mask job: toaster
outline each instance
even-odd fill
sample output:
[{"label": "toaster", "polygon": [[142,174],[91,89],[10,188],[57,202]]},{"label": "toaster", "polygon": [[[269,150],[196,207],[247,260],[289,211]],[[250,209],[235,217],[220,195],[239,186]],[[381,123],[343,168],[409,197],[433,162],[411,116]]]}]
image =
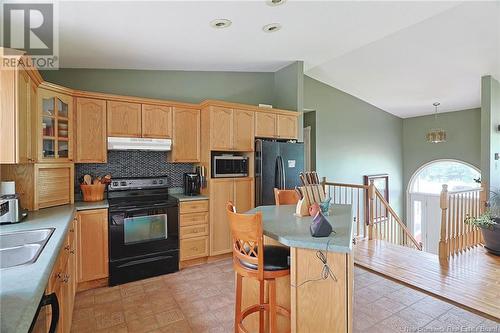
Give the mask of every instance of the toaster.
[{"label": "toaster", "polygon": [[4,195],[0,197],[0,224],[4,224],[17,223],[22,221],[27,215],[27,211],[21,208],[19,196],[16,194],[9,195]]}]

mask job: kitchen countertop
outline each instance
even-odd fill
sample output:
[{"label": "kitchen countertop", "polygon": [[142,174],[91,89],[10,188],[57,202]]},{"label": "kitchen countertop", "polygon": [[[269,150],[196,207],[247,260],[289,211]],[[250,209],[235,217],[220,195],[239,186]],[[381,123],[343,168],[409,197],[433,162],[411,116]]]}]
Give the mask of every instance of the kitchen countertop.
[{"label": "kitchen countertop", "polygon": [[8,268],[0,270],[0,332],[28,332],[40,301],[43,295],[56,260],[76,211],[108,208],[108,202],[105,200],[96,202],[77,202],[73,205],[67,205],[43,209],[28,213],[28,217],[20,223],[0,226],[0,234],[26,230],[46,228],[56,228],[35,263],[28,265]]},{"label": "kitchen countertop", "polygon": [[171,196],[176,198],[179,202],[192,201],[203,200],[207,200],[209,199],[208,196],[203,195],[189,196],[185,195],[182,193],[169,193]]},{"label": "kitchen countertop", "polygon": [[246,212],[251,213],[262,212],[264,235],[265,235],[287,246],[291,247],[320,250],[327,250],[330,252],[351,253],[352,249],[353,227],[352,205],[331,205],[332,214],[326,217],[336,232],[334,236],[318,238],[312,237],[309,228],[312,220],[311,216],[303,217],[294,216],[296,205],[282,205],[280,206],[261,206]]},{"label": "kitchen countertop", "polygon": [[109,205],[107,200],[103,200],[101,201],[91,202],[87,202],[81,201],[75,202],[75,207],[77,211],[87,210],[100,209],[105,209],[109,208]]},{"label": "kitchen countertop", "polygon": [[28,332],[30,326],[42,297],[54,265],[67,233],[69,227],[74,217],[75,211],[75,205],[67,205],[44,209],[35,212],[29,212],[28,216],[22,223],[0,226],[0,233],[47,228],[56,228],[37,260],[32,264],[2,269],[0,273],[0,302],[1,332]]}]

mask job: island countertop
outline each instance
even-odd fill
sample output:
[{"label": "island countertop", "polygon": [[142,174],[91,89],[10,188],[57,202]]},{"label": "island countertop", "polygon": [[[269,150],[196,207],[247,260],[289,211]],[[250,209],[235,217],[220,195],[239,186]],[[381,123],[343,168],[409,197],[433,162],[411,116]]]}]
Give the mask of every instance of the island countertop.
[{"label": "island countertop", "polygon": [[321,250],[327,250],[328,246],[328,252],[351,253],[352,249],[353,227],[352,205],[331,205],[330,209],[331,213],[326,218],[330,223],[334,231],[330,237],[312,237],[309,228],[313,218],[309,216],[303,217],[298,217],[294,215],[296,205],[281,205],[279,206],[260,206],[247,212],[249,214],[258,212],[262,212],[264,234],[286,246],[299,248]]}]

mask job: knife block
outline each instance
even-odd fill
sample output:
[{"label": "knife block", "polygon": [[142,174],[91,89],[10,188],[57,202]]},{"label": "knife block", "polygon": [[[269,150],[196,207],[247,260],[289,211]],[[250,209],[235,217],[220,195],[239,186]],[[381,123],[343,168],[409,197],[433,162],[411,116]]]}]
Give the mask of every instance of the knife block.
[{"label": "knife block", "polygon": [[296,211],[295,215],[299,217],[309,216],[308,204],[307,203],[305,198],[301,198],[297,203],[296,207]]}]

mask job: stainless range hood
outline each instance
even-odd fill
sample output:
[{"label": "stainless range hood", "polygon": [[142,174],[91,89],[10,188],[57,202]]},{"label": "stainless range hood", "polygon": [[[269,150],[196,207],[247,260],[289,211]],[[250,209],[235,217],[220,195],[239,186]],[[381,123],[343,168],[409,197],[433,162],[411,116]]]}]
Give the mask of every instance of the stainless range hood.
[{"label": "stainless range hood", "polygon": [[114,137],[108,137],[108,150],[112,150],[125,151],[129,150],[144,151],[170,151],[172,143],[171,139],[162,139],[140,138]]}]

